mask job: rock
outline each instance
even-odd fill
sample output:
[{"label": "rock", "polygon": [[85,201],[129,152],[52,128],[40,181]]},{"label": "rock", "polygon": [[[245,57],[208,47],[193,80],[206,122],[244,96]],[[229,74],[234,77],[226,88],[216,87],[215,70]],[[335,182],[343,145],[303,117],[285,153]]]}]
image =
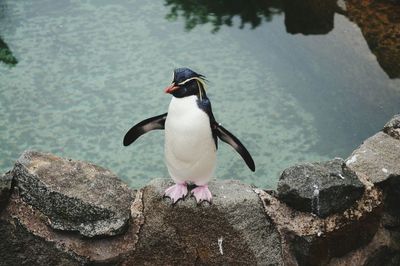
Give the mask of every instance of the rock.
[{"label": "rock", "polygon": [[342,159],[337,158],[326,162],[307,163],[294,166],[284,170],[278,182],[278,197],[294,209],[306,212],[311,212],[320,217],[326,217],[334,213],[342,212],[352,206],[361,196],[364,190],[364,186],[354,172],[348,168]]},{"label": "rock", "polygon": [[113,173],[108,170],[90,163],[68,160],[48,154],[31,151],[23,152],[12,171],[22,199],[47,216],[51,227],[58,230],[77,231],[82,235],[87,237],[102,236],[110,236],[123,233],[126,229],[130,216],[130,206],[132,202],[132,191],[124,184]]},{"label": "rock", "polygon": [[346,164],[355,171],[362,173],[367,176],[372,183],[378,184],[386,180],[392,176],[400,176],[400,141],[382,132],[380,132],[364,141],[362,145],[352,153],[350,157],[346,160]]},{"label": "rock", "polygon": [[[349,20],[355,22],[361,31],[363,36],[371,51],[375,56],[380,66],[391,79],[400,78],[400,50],[398,45],[398,41],[400,32],[400,9],[399,0],[380,1],[368,0],[358,1],[360,0],[346,0],[346,5],[347,9],[346,16]],[[386,92],[381,91],[379,92],[382,97]]]},{"label": "rock", "polygon": [[[121,265],[127,255],[135,251],[135,247],[138,240],[138,235],[140,227],[144,220],[139,217],[129,220],[128,230],[125,234],[104,238],[86,238],[74,232],[54,230],[47,225],[47,217],[35,208],[27,204],[15,191],[11,198],[7,207],[0,215],[0,266],[18,265]],[[132,214],[141,213],[142,209],[141,203],[135,201],[131,208]]]},{"label": "rock", "polygon": [[[128,188],[110,171],[89,163],[63,159],[50,154],[28,151],[19,158],[12,171],[0,177],[0,198],[6,200],[0,215],[0,265],[144,265],[228,265],[232,264],[251,265],[398,265],[400,258],[400,212],[397,206],[400,195],[399,147],[400,140],[381,131],[363,143],[345,163],[342,159],[298,165],[287,169],[282,173],[278,185],[278,192],[260,190],[236,181],[216,181],[209,184],[213,197],[213,205],[206,202],[198,205],[192,196],[172,206],[170,199],[162,197],[163,191],[173,183],[168,179],[156,179],[136,193]],[[388,128],[394,128],[396,123],[392,123]]]},{"label": "rock", "polygon": [[52,243],[44,241],[40,238],[35,236],[29,232],[23,224],[16,218],[9,217],[6,221],[3,214],[0,217],[0,233],[1,237],[0,246],[0,266],[13,265],[77,265],[82,265],[83,259],[75,258],[69,254],[58,250],[56,245],[52,245]]},{"label": "rock", "polygon": [[[342,213],[333,214],[326,218],[320,218],[315,216],[310,213],[297,211],[261,189],[254,189],[258,193],[263,203],[266,214],[274,224],[281,236],[282,252],[284,255],[285,265],[326,265],[330,264],[333,258],[340,257],[340,258],[356,249],[360,249],[369,243],[376,233],[379,227],[382,207],[382,194],[378,187],[368,186],[362,196],[353,206]],[[363,265],[353,263],[354,256],[350,256],[340,261],[339,265]],[[368,251],[357,257],[363,257]],[[381,243],[381,237],[376,241]]]},{"label": "rock", "polygon": [[399,205],[400,195],[400,176],[392,176],[380,184],[380,186],[384,191],[384,199],[385,209],[387,213],[398,218],[396,219],[399,220],[398,226],[400,230],[400,209]]},{"label": "rock", "polygon": [[[390,215],[385,223],[382,219],[382,200],[386,199],[394,204],[397,190],[388,198],[382,194],[385,184],[390,187],[397,186],[397,179],[390,178],[376,186],[367,180],[364,174],[360,173],[362,196],[344,211],[331,214],[324,219],[310,213],[296,210],[277,198],[280,194],[265,191],[242,184],[238,181],[216,181],[209,184],[213,197],[213,205],[206,202],[198,205],[192,196],[172,206],[170,199],[161,197],[165,189],[172,184],[171,179],[157,179],[138,191],[132,203],[133,193],[108,170],[88,163],[63,159],[50,154],[26,151],[17,162],[13,170],[9,175],[13,176],[12,193],[5,208],[0,214],[0,265],[136,265],[334,265],[352,265],[358,261],[360,266],[382,256],[377,251],[386,247],[392,252],[400,249],[399,235],[394,236],[392,225],[397,226],[397,220]],[[301,169],[305,177],[318,181],[319,197],[323,196],[321,190],[327,182],[336,189],[326,188],[327,193],[335,193],[338,199],[342,196],[337,188],[358,177],[339,158],[328,162],[301,165],[287,169],[288,177],[285,182]],[[115,229],[114,219],[121,217],[126,213],[128,218],[122,229]],[[388,263],[396,262],[397,257],[390,252]],[[337,184],[331,180],[334,176],[341,181]],[[109,232],[120,232],[110,236]],[[291,184],[297,184],[296,178]]]},{"label": "rock", "polygon": [[400,251],[398,251],[391,249],[387,247],[382,247],[382,248],[375,252],[367,261],[364,265],[367,266],[379,266],[383,265],[388,266],[396,266],[400,265]]},{"label": "rock", "polygon": [[142,189],[145,222],[140,232],[140,238],[135,255],[126,261],[126,265],[133,263],[140,265],[239,265],[283,265],[283,260],[279,233],[265,214],[260,199],[250,186],[241,183],[237,181],[216,181],[209,184],[210,190],[213,194],[213,205],[205,202],[198,206],[193,197],[189,197],[175,205],[171,204],[170,199],[161,197],[165,189],[172,184],[170,179],[155,179],[149,185]]},{"label": "rock", "polygon": [[[373,237],[373,239],[366,244],[353,251],[349,252],[343,256],[337,257],[332,258],[329,262],[329,266],[357,265],[366,265],[367,262],[372,260],[372,259],[379,250],[388,248],[390,245],[390,234],[380,226],[378,230]],[[386,265],[382,263],[381,265]]]},{"label": "rock", "polygon": [[384,132],[392,137],[400,140],[400,114],[396,115],[390,120],[390,121],[386,123],[383,129]]},{"label": "rock", "polygon": [[10,195],[11,190],[12,176],[10,172],[8,172],[0,176],[0,213],[6,206],[8,202]]},{"label": "rock", "polygon": [[[0,265],[20,265],[24,262],[34,265],[44,265],[46,258],[51,265],[175,265],[180,264],[191,265],[234,264],[249,265],[260,264],[283,265],[280,236],[273,224],[264,213],[263,206],[258,196],[251,187],[236,181],[223,181],[211,182],[209,186],[214,196],[213,204],[204,203],[197,205],[194,198],[188,198],[172,206],[170,200],[162,197],[163,190],[172,183],[169,179],[157,179],[138,192],[135,200],[130,209],[133,218],[129,222],[128,231],[120,235],[104,238],[83,238],[74,232],[54,230],[46,224],[47,218],[40,210],[28,204],[23,195],[15,191],[6,209],[0,216],[0,233],[2,237],[0,244]],[[73,184],[77,175],[73,175],[70,180]],[[39,155],[31,155],[35,158]]]},{"label": "rock", "polygon": [[361,173],[367,177],[369,181],[373,183],[383,191],[384,211],[381,223],[386,229],[390,231],[392,245],[400,249],[400,209],[398,204],[400,197],[400,140],[392,136],[391,129],[396,128],[398,116],[395,116],[392,120],[387,123],[384,129],[388,134],[380,132],[369,138],[356,150],[352,154],[347,160],[347,165],[358,173]]}]

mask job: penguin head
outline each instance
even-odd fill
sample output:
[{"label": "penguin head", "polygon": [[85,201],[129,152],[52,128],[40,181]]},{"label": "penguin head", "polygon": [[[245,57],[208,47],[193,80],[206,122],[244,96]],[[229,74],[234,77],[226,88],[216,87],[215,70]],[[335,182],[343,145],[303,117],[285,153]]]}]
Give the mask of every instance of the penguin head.
[{"label": "penguin head", "polygon": [[175,97],[180,98],[193,95],[197,95],[200,97],[205,94],[204,86],[205,78],[203,75],[199,74],[188,68],[176,68],[173,73],[173,80],[170,86],[166,87],[164,92],[171,94]]}]

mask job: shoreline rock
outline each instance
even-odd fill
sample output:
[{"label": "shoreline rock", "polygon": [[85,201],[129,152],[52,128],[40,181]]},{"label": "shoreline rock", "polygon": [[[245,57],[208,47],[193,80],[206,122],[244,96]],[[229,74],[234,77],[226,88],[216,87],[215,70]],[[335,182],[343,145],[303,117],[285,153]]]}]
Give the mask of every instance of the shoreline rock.
[{"label": "shoreline rock", "polygon": [[161,197],[165,188],[172,184],[170,179],[155,179],[142,189],[144,210],[143,214],[146,218],[146,222],[141,229],[140,236],[141,240],[137,247],[137,252],[131,260],[137,264],[160,265],[175,265],[179,264],[198,265],[209,264],[213,265],[230,264],[255,265],[260,264],[283,265],[283,258],[280,251],[280,240],[278,232],[274,226],[265,216],[259,198],[250,186],[236,181],[215,181],[210,183],[209,187],[213,194],[213,205],[205,202],[198,205],[193,197],[188,197],[172,206],[170,199]]},{"label": "shoreline rock", "polygon": [[360,199],[364,191],[364,186],[356,175],[356,173],[347,167],[343,159],[338,158],[324,162],[305,163],[290,167],[284,170],[278,182],[278,197],[294,209],[311,213],[323,218],[335,213],[341,212],[349,208],[355,204],[356,200]]},{"label": "shoreline rock", "polygon": [[367,176],[372,183],[378,184],[386,180],[391,176],[400,176],[400,164],[399,162],[400,158],[399,154],[400,148],[400,140],[394,138],[382,132],[378,132],[378,133],[364,141],[364,143],[352,153],[346,161],[346,164],[352,169],[358,173],[362,173]]},{"label": "shoreline rock", "polygon": [[394,138],[400,140],[400,115],[395,115],[390,121],[386,123],[382,131]]},{"label": "shoreline rock", "polygon": [[47,224],[47,217],[37,209],[24,202],[17,192],[14,192],[11,198],[6,210],[0,214],[0,234],[3,238],[0,242],[0,265],[20,265],[23,263],[31,265],[90,265],[94,264],[111,265],[120,265],[124,257],[135,250],[136,243],[138,242],[138,235],[140,227],[143,222],[141,219],[130,220],[128,230],[122,235],[115,236],[104,238],[89,238],[83,237],[77,233],[68,231],[54,230]]},{"label": "shoreline rock", "polygon": [[[170,179],[156,179],[140,190],[131,190],[110,171],[89,163],[60,158],[50,154],[28,151],[23,154],[12,171],[0,177],[0,266],[28,264],[35,265],[203,265],[208,264],[275,265],[378,265],[383,262],[389,265],[397,265],[400,259],[400,210],[397,205],[400,194],[400,141],[395,135],[379,132],[364,142],[347,160],[337,159],[326,162],[304,164],[285,169],[278,193],[265,191],[236,181],[212,181],[209,185],[214,197],[214,204],[203,203],[198,205],[191,196],[173,206],[169,199],[162,197],[163,190],[170,185]],[[312,184],[318,178],[319,204],[327,204],[327,210],[320,208],[319,216],[312,213],[313,209],[299,209],[298,202],[284,198],[291,188],[304,192],[302,197],[309,198],[308,207],[315,195]],[[329,205],[330,201],[338,201],[338,207]],[[351,190],[342,189],[347,186],[352,186]],[[341,188],[332,191],[331,186]],[[349,190],[353,194],[346,199]]]},{"label": "shoreline rock", "polygon": [[120,234],[125,231],[130,217],[129,207],[133,199],[132,191],[119,180],[117,176],[107,169],[89,163],[65,159],[49,154],[30,151],[25,151],[17,161],[12,171],[20,194],[24,201],[38,209],[46,215],[52,228],[58,230],[76,231],[86,237],[110,236]]}]

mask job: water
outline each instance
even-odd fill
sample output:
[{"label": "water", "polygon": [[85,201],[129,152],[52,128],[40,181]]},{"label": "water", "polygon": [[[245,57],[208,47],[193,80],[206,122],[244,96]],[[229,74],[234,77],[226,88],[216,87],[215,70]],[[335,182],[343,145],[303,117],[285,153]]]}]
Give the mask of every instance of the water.
[{"label": "water", "polygon": [[133,187],[140,187],[155,177],[168,176],[163,161],[163,133],[159,131],[149,133],[127,148],[122,146],[122,137],[131,126],[145,118],[163,113],[167,110],[170,98],[161,91],[170,83],[173,68],[187,66],[204,75],[210,80],[208,92],[216,119],[241,139],[253,156],[256,163],[256,173],[249,172],[241,158],[228,145],[220,144],[216,177],[222,179],[236,179],[265,188],[275,188],[280,171],[289,166],[304,161],[324,160],[338,156],[346,157],[365,139],[378,131],[391,116],[399,112],[400,93],[399,64],[394,60],[400,47],[395,39],[393,54],[382,54],[389,49],[381,49],[376,38],[371,42],[366,28],[379,27],[379,34],[387,28],[375,24],[361,29],[354,21],[360,20],[358,16],[368,12],[365,6],[359,9],[349,2],[315,1],[271,1],[268,7],[265,1],[253,1],[251,6],[244,1],[204,1],[204,5],[178,0],[140,1],[8,1],[0,0],[0,50],[7,53],[0,64],[0,173],[10,169],[23,150],[32,149],[54,153],[60,156],[90,161],[111,169]]}]

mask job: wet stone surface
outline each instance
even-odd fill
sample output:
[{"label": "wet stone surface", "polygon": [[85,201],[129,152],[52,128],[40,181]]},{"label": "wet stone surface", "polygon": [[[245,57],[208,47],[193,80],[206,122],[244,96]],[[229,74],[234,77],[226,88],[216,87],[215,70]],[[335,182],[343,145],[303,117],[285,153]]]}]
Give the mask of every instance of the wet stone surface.
[{"label": "wet stone surface", "polygon": [[350,207],[360,198],[364,191],[364,186],[353,171],[347,167],[343,159],[338,158],[324,162],[307,163],[294,166],[284,170],[278,183],[278,198],[293,208],[302,211],[311,212],[320,217],[326,217],[334,213],[338,213]]},{"label": "wet stone surface", "polygon": [[21,155],[12,171],[22,199],[39,210],[48,217],[50,226],[54,229],[72,231],[77,231],[82,235],[87,237],[100,236],[110,236],[123,233],[130,218],[130,206],[133,199],[131,190],[119,180],[117,176],[108,170],[90,163],[65,159],[49,154],[30,151],[26,151]]}]

